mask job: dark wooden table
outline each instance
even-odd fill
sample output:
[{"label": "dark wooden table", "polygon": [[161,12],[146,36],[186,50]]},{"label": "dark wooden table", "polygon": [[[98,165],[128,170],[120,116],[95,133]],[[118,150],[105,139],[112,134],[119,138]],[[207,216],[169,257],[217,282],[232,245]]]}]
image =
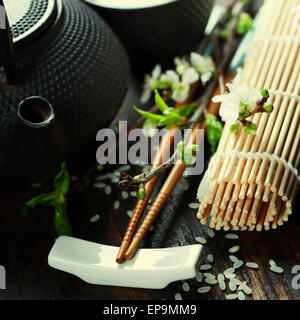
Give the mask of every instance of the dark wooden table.
[{"label": "dark wooden table", "polygon": [[[206,294],[198,294],[196,289],[202,285],[194,279],[188,280],[191,290],[183,293],[182,282],[173,283],[163,290],[152,290],[90,285],[76,277],[48,267],[47,257],[56,237],[53,225],[53,213],[51,209],[39,208],[30,211],[26,218],[21,218],[21,211],[24,200],[29,198],[36,190],[32,189],[22,193],[14,194],[9,196],[1,195],[0,252],[0,265],[5,266],[7,274],[7,290],[0,290],[0,299],[133,299],[173,299],[176,292],[182,293],[183,299],[225,299],[224,292],[220,291],[218,285],[214,285],[212,290]],[[190,187],[188,191],[182,191],[183,178],[177,186],[163,211],[157,220],[154,227],[143,244],[144,247],[166,247],[196,243],[195,236],[203,236],[208,240],[204,248],[206,254],[213,253],[215,258],[212,271],[216,275],[232,265],[228,257],[228,248],[236,244],[241,245],[241,250],[236,255],[245,262],[255,262],[260,266],[257,271],[244,267],[238,270],[239,277],[248,280],[253,292],[247,299],[300,299],[300,290],[292,289],[292,267],[300,263],[300,217],[295,206],[294,211],[289,222],[279,229],[265,232],[238,232],[239,240],[226,240],[223,232],[216,232],[216,236],[211,240],[206,233],[207,226],[202,226],[196,218],[196,210],[189,209],[188,204],[195,201],[197,188],[202,176],[188,177]],[[111,183],[113,190],[112,195],[106,195],[103,190],[92,188],[93,177],[90,177],[90,186],[85,187],[81,192],[73,191],[70,198],[68,210],[74,230],[74,236],[91,241],[118,246],[129,221],[126,211],[134,208],[136,198],[122,199],[116,185]],[[131,90],[119,115],[119,119],[132,118],[133,114],[128,108],[132,101],[137,102],[137,91]],[[274,259],[284,270],[283,274],[275,274],[269,270],[269,259]],[[95,223],[90,223],[90,218],[98,213],[101,218]],[[118,199],[121,204],[120,209],[114,211],[113,202]],[[114,166],[107,169],[113,170]]]}]

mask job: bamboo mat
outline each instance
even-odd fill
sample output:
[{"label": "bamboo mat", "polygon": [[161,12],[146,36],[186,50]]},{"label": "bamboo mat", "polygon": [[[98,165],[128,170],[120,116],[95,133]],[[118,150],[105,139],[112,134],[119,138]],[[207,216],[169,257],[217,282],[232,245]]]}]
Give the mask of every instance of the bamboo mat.
[{"label": "bamboo mat", "polygon": [[248,85],[252,87],[269,89],[270,95],[270,101],[274,106],[274,111],[269,115],[265,113],[258,113],[248,119],[257,125],[256,136],[246,135],[241,127],[237,135],[230,132],[229,125],[225,124],[223,133],[216,153],[211,160],[207,171],[199,187],[198,196],[200,206],[197,216],[203,224],[210,223],[210,227],[219,230],[264,230],[275,229],[289,219],[299,186],[299,175],[298,171],[300,162],[299,144],[300,130],[299,122],[300,116],[300,53],[300,26],[295,26],[296,7],[300,5],[300,1],[294,0],[265,0],[260,12],[255,31],[254,38],[249,49],[241,74],[237,80],[239,85]]}]

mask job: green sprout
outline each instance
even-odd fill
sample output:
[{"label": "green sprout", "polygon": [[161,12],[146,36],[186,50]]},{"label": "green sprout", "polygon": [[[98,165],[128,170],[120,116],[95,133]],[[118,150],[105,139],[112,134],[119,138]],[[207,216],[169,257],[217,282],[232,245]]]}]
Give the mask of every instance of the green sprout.
[{"label": "green sprout", "polygon": [[67,202],[66,198],[69,188],[70,182],[70,178],[65,161],[61,165],[61,169],[54,179],[53,184],[54,190],[50,192],[39,195],[27,201],[24,206],[22,213],[23,218],[27,213],[30,208],[34,208],[38,205],[42,205],[48,207],[54,206],[55,211],[54,226],[58,235],[72,235],[72,229],[68,217],[66,209],[67,207]]},{"label": "green sprout", "polygon": [[141,200],[144,200],[146,196],[146,191],[143,184],[138,188],[137,194],[137,198]]},{"label": "green sprout", "polygon": [[269,104],[264,106],[265,111],[269,114],[273,112],[274,108],[273,104]]},{"label": "green sprout", "polygon": [[199,146],[194,144],[188,145],[186,148],[185,143],[185,141],[182,141],[177,144],[177,155],[178,159],[182,161],[185,165],[190,166],[194,164],[196,160],[195,155],[194,157],[193,153],[199,151]]},{"label": "green sprout", "polygon": [[237,135],[238,131],[238,123],[234,123],[236,124],[232,124],[230,127],[230,131],[236,135]]},{"label": "green sprout", "polygon": [[189,104],[179,107],[181,108],[176,109],[167,105],[160,95],[156,89],[155,92],[155,102],[158,108],[162,114],[154,114],[143,110],[133,106],[134,110],[135,110],[145,118],[149,120],[145,125],[149,125],[150,120],[153,127],[164,127],[169,130],[171,127],[176,126],[184,128],[188,118],[190,118],[194,113],[197,107],[197,104]]},{"label": "green sprout", "polygon": [[248,123],[248,124],[244,126],[244,132],[247,134],[251,134],[249,135],[255,136],[256,134],[256,128],[257,128],[256,124],[255,124],[251,122]]}]

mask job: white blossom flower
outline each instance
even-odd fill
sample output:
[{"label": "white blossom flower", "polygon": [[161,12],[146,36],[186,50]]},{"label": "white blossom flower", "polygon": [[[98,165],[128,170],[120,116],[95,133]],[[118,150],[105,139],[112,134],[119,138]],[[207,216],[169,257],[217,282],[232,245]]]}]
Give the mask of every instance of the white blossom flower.
[{"label": "white blossom flower", "polygon": [[246,86],[243,86],[231,83],[227,83],[226,85],[229,89],[229,93],[227,93],[213,97],[212,101],[216,103],[221,102],[219,113],[223,121],[231,125],[236,123],[239,118],[239,114],[242,108],[241,103],[247,106],[250,113],[255,110],[257,101],[262,100],[262,96],[259,89]]},{"label": "white blossom flower", "polygon": [[171,84],[172,87],[174,87],[180,82],[180,78],[178,74],[174,71],[172,70],[167,70],[165,74],[166,77]]},{"label": "white blossom flower", "polygon": [[180,103],[185,101],[188,97],[190,88],[190,84],[182,82],[181,82],[179,83],[178,83],[174,89],[174,90],[172,94],[172,99],[175,101]]},{"label": "white blossom flower", "polygon": [[232,79],[232,83],[235,84],[239,84],[241,82],[243,73],[243,69],[240,67],[238,67],[236,73],[235,77]]},{"label": "white blossom flower", "polygon": [[204,57],[198,53],[192,52],[190,55],[191,64],[201,76],[201,81],[204,86],[210,79],[215,71],[215,69],[213,61],[211,57]]},{"label": "white blossom flower", "polygon": [[176,67],[176,71],[179,75],[183,75],[184,73],[190,66],[189,62],[185,59],[183,58],[175,57],[174,62],[174,63]]},{"label": "white blossom flower", "polygon": [[143,127],[143,131],[147,137],[152,137],[156,134],[158,130],[157,128],[157,124],[153,121],[149,119],[147,119],[144,123]]},{"label": "white blossom flower", "polygon": [[198,73],[196,72],[194,68],[189,68],[183,73],[181,81],[179,81],[179,77],[176,78],[176,73],[169,72],[169,76],[173,76],[173,82],[172,87],[173,91],[172,95],[172,99],[177,102],[184,102],[188,97],[190,89],[190,85],[195,82],[198,81],[199,77]]},{"label": "white blossom flower", "polygon": [[158,80],[161,74],[161,67],[158,63],[153,70],[151,76],[148,73],[145,77],[145,81],[144,83],[142,95],[141,94],[140,101],[141,103],[145,103],[149,100],[151,96],[151,92],[157,89],[158,84]]},{"label": "white blossom flower", "polygon": [[194,68],[190,67],[191,68],[186,69],[182,76],[182,82],[190,84],[192,84],[199,80],[199,75]]}]

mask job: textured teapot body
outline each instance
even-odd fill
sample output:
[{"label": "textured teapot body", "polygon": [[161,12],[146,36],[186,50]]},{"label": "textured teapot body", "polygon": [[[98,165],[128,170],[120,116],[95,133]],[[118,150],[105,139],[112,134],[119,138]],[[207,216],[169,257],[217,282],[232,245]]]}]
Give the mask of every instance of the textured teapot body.
[{"label": "textured teapot body", "polygon": [[[129,70],[127,56],[115,35],[111,30],[93,10],[76,0],[57,1],[58,11],[56,22],[37,38],[25,45],[16,48],[16,67],[19,79],[18,83],[12,86],[2,85],[0,89],[0,128],[2,137],[0,145],[0,176],[4,177],[4,181],[15,182],[21,181],[19,173],[9,168],[10,174],[5,174],[6,167],[10,165],[9,156],[14,158],[19,154],[16,146],[15,154],[11,149],[4,162],[2,154],[9,141],[21,136],[24,129],[17,123],[21,120],[16,116],[18,106],[20,102],[30,96],[42,96],[50,102],[55,112],[55,120],[59,127],[55,139],[50,135],[46,134],[39,140],[39,135],[43,136],[42,129],[35,129],[28,136],[36,136],[35,154],[36,160],[34,165],[39,162],[44,163],[56,157],[53,142],[56,138],[58,149],[63,146],[65,152],[58,152],[64,160],[77,158],[79,155],[84,156],[86,150],[94,143],[97,130],[109,124],[118,110],[126,93],[129,80]],[[32,158],[25,152],[18,161],[25,164],[23,170],[30,172],[36,171],[25,157]],[[32,148],[31,142],[25,139],[25,147]],[[40,173],[40,179],[48,176],[49,172]],[[1,80],[5,77],[4,70],[1,69]],[[53,167],[57,166],[53,160]]]}]

